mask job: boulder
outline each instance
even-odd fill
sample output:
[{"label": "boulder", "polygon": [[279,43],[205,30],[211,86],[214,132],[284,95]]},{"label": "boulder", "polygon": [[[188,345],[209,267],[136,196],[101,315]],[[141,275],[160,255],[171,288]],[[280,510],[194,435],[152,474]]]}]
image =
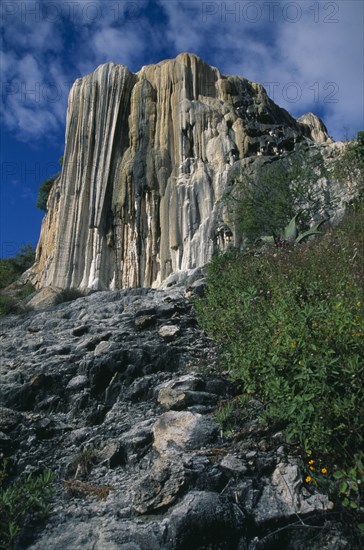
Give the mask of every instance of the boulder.
[{"label": "boulder", "polygon": [[161,415],[157,421],[153,426],[153,432],[154,440],[153,447],[162,456],[186,450],[195,449],[211,443],[215,440],[218,432],[217,426],[213,419],[200,414],[187,411],[182,412],[170,411]]}]

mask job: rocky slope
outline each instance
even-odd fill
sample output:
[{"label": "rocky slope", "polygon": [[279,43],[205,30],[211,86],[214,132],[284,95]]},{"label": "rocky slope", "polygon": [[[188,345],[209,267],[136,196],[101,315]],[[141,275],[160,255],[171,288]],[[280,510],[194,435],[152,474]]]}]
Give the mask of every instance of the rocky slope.
[{"label": "rocky slope", "polygon": [[61,176],[54,186],[48,201],[48,213],[44,219],[37,251],[37,260],[30,276],[38,288],[46,286],[103,289],[157,286],[172,273],[206,265],[216,247],[224,248],[234,237],[234,230],[227,226],[220,200],[227,187],[230,172],[239,161],[261,155],[274,156],[286,151],[292,151],[297,143],[304,140],[327,144],[331,141],[322,122],[310,113],[297,121],[270,100],[262,86],[237,76],[225,76],[196,56],[184,53],[173,59],[144,67],[134,75],[127,67],[110,63],[100,66],[91,74],[76,81],[70,93],[67,117],[65,153]]},{"label": "rocky slope", "polygon": [[0,326],[1,359],[0,366],[0,448],[9,461],[10,475],[14,478],[48,469],[56,472],[55,491],[46,525],[29,525],[16,548],[38,550],[107,550],[224,550],[350,548],[326,496],[310,492],[304,484],[295,458],[290,455],[281,433],[265,431],[259,423],[260,404],[252,400],[246,407],[246,420],[229,440],[222,434],[213,414],[220,401],[232,398],[233,389],[223,376],[214,375],[215,349],[197,326],[191,303],[186,296],[203,291],[203,281],[190,279],[188,293],[179,285],[167,290],[137,289],[101,292],[45,310],[1,319]]}]

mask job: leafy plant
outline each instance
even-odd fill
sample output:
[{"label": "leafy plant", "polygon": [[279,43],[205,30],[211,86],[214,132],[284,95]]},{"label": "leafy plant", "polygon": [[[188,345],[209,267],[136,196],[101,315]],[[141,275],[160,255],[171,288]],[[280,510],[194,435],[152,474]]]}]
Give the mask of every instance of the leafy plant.
[{"label": "leafy plant", "polygon": [[357,211],[350,213],[341,225],[317,241],[307,242],[298,247],[270,248],[265,251],[242,254],[234,250],[214,258],[208,269],[208,285],[206,297],[195,304],[200,323],[218,344],[220,364],[248,395],[252,395],[264,403],[264,418],[268,424],[284,425],[287,440],[306,449],[314,449],[330,464],[339,464],[342,468],[351,466],[354,454],[364,447],[362,420],[364,413],[363,365],[361,360],[364,329],[362,290],[364,234],[361,214]]},{"label": "leafy plant", "polygon": [[35,252],[34,247],[30,244],[28,244],[19,248],[19,252],[16,256],[7,258],[0,259],[0,289],[5,288],[18,279],[22,273],[28,269],[33,265],[35,257]]},{"label": "leafy plant", "polygon": [[59,176],[59,173],[42,182],[40,186],[38,191],[38,195],[36,204],[37,208],[46,212],[47,212],[47,203],[50,192],[55,182]]},{"label": "leafy plant", "polygon": [[[36,205],[40,210],[47,212],[47,204],[50,192],[53,187],[55,182],[60,176],[60,171],[58,173],[43,181],[39,188],[37,200]],[[63,166],[64,158],[65,157],[61,156],[58,161],[61,168]]]},{"label": "leafy plant", "polygon": [[364,131],[359,131],[357,134],[357,138],[348,143],[344,152],[335,162],[333,172],[334,177],[344,184],[347,183],[355,183],[361,180],[361,188],[363,188],[364,166]]},{"label": "leafy plant", "polygon": [[326,173],[321,153],[312,154],[302,146],[298,151],[264,165],[252,174],[244,173],[235,178],[232,191],[226,197],[226,201],[230,209],[230,215],[238,233],[242,236],[253,240],[265,234],[278,235],[293,216],[304,207],[306,212],[301,218],[302,229],[307,229],[307,225],[310,219],[316,217],[322,206],[322,199],[314,190],[316,182]]},{"label": "leafy plant", "polygon": [[[350,468],[336,471],[333,475],[333,477],[338,483],[338,491],[344,507],[349,507],[355,510],[359,508],[363,502],[364,492],[364,473],[363,454],[356,454],[354,457],[354,462]],[[364,532],[364,529],[360,528],[363,532]]]},{"label": "leafy plant", "polygon": [[307,239],[311,238],[317,235],[321,235],[323,234],[319,229],[327,220],[325,219],[321,220],[312,227],[305,231],[300,233],[297,225],[297,221],[298,217],[302,214],[303,210],[300,210],[290,221],[286,226],[283,231],[281,235],[262,236],[257,240],[270,244],[274,244],[277,246],[283,246],[289,244],[293,244],[295,245],[300,243]]},{"label": "leafy plant", "polygon": [[[0,548],[7,550],[12,548],[15,541],[22,533],[26,525],[34,519],[38,519],[47,515],[48,509],[47,504],[53,493],[52,485],[54,478],[54,473],[48,470],[37,476],[29,475],[23,479],[14,482],[7,487],[0,489]],[[2,468],[3,475],[1,477],[3,486],[6,475],[4,475],[4,460]]]},{"label": "leafy plant", "polygon": [[247,395],[239,395],[235,397],[221,402],[214,414],[216,420],[225,436],[229,436],[234,431],[239,428],[247,421],[253,418],[253,411],[249,405],[250,397]]}]

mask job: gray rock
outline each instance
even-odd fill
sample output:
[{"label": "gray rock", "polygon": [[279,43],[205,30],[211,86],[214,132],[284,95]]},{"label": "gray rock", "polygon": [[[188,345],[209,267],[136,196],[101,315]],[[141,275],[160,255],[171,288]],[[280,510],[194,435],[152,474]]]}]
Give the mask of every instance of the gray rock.
[{"label": "gray rock", "polygon": [[98,356],[100,356],[108,352],[110,348],[110,342],[106,341],[101,341],[96,347],[94,351],[94,355],[97,357]]},{"label": "gray rock", "polygon": [[88,385],[88,381],[87,376],[83,375],[80,375],[73,377],[68,383],[65,389],[77,391],[82,389]]},{"label": "gray rock", "polygon": [[179,335],[180,331],[179,327],[175,325],[165,325],[160,328],[158,332],[161,337],[167,340],[171,340],[175,337]]},{"label": "gray rock", "polygon": [[331,510],[334,506],[329,500],[327,495],[320,494],[318,493],[304,497],[302,490],[302,477],[296,464],[289,464],[279,463],[273,473],[270,482],[266,484],[263,490],[262,495],[254,511],[254,518],[258,525],[272,520],[283,519],[287,519],[298,514],[306,514],[314,512]]},{"label": "gray rock", "polygon": [[201,378],[194,375],[185,375],[179,378],[169,381],[161,385],[157,388],[157,401],[163,406],[168,409],[181,409],[187,406],[187,401],[186,392],[196,390],[201,387],[202,383]]},{"label": "gray rock", "polygon": [[[196,326],[192,306],[184,297],[183,287],[174,287],[166,291],[141,289],[97,293],[46,311],[36,311],[26,316],[0,319],[0,340],[2,348],[0,367],[0,450],[9,460],[9,471],[17,477],[29,473],[37,474],[45,468],[56,473],[55,493],[50,505],[51,513],[46,523],[35,530],[31,550],[72,550],[79,547],[88,550],[187,550],[227,550],[253,548],[249,530],[255,520],[254,535],[265,536],[286,523],[296,509],[303,518],[311,509],[320,522],[332,505],[320,495],[312,495],[303,489],[296,465],[287,455],[282,436],[272,441],[262,435],[258,437],[252,421],[240,441],[220,440],[217,436],[218,430],[210,411],[218,395],[223,399],[232,396],[232,387],[223,380],[191,372],[201,359],[208,364],[215,359],[212,343]],[[91,487],[112,486],[105,501],[89,495],[73,496],[65,492],[61,480],[71,480],[76,476]],[[277,548],[316,548],[318,543],[305,537],[300,547],[295,532],[282,531]],[[158,336],[157,328],[176,321],[178,315],[179,337],[167,341]],[[140,328],[135,321],[145,315],[155,316],[155,326]],[[322,538],[322,548],[344,541],[339,528],[337,537]],[[251,401],[253,421],[262,405]],[[182,407],[189,410],[162,412],[164,407]],[[245,514],[249,515],[249,529],[245,530]],[[94,352],[101,343],[101,355]]]},{"label": "gray rock", "polygon": [[143,514],[161,509],[165,509],[175,502],[185,483],[186,479],[186,474],[182,464],[179,462],[174,462],[159,459],[154,463],[152,468],[148,474],[142,478],[135,489],[133,501],[133,507],[138,513]]},{"label": "gray rock", "polygon": [[246,473],[247,472],[247,468],[242,459],[230,454],[227,454],[223,459],[220,464],[220,467],[224,470],[235,475],[241,475]]},{"label": "gray rock", "polygon": [[153,446],[158,453],[162,455],[178,452],[188,449],[195,449],[211,443],[216,439],[218,429],[216,424],[212,418],[205,417],[197,413],[192,413],[188,411],[182,412],[170,411],[161,415],[153,427],[153,431],[154,441]]}]

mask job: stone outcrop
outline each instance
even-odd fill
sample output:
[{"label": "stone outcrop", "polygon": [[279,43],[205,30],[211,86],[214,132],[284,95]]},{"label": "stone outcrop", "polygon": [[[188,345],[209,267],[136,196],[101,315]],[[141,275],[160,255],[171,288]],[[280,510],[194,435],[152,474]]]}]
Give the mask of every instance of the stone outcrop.
[{"label": "stone outcrop", "polygon": [[65,152],[61,176],[55,183],[48,201],[48,212],[44,219],[31,279],[38,287],[51,286],[62,288],[108,289],[157,286],[171,274],[206,265],[216,247],[224,248],[235,236],[226,222],[220,200],[226,189],[230,170],[242,159],[259,155],[274,155],[294,149],[296,143],[307,138],[323,143],[329,140],[323,124],[311,114],[297,121],[271,101],[262,86],[237,76],[225,76],[193,54],[182,53],[173,59],[144,67],[134,75],[126,67],[110,63],[100,66],[91,74],[76,81],[70,93],[67,116]]},{"label": "stone outcrop", "polygon": [[[0,460],[7,458],[8,482],[49,469],[55,473],[53,496],[49,504],[49,517],[41,523],[27,522],[21,535],[13,546],[14,550],[74,550],[227,550],[351,548],[328,498],[303,482],[302,474],[281,433],[264,428],[259,417],[262,405],[252,399],[242,413],[244,419],[228,437],[218,430],[214,413],[219,402],[233,397],[233,385],[215,372],[215,347],[196,324],[192,305],[184,296],[184,288],[176,286],[168,290],[140,289],[100,292],[49,309],[0,319],[0,343],[2,352],[0,366]],[[159,334],[160,327],[178,326],[179,331],[170,341]],[[138,324],[137,320],[145,317],[154,322]]]},{"label": "stone outcrop", "polygon": [[327,129],[321,119],[312,113],[308,113],[297,119],[298,123],[302,125],[306,136],[314,142],[324,144],[333,143],[333,139],[328,135]]}]

